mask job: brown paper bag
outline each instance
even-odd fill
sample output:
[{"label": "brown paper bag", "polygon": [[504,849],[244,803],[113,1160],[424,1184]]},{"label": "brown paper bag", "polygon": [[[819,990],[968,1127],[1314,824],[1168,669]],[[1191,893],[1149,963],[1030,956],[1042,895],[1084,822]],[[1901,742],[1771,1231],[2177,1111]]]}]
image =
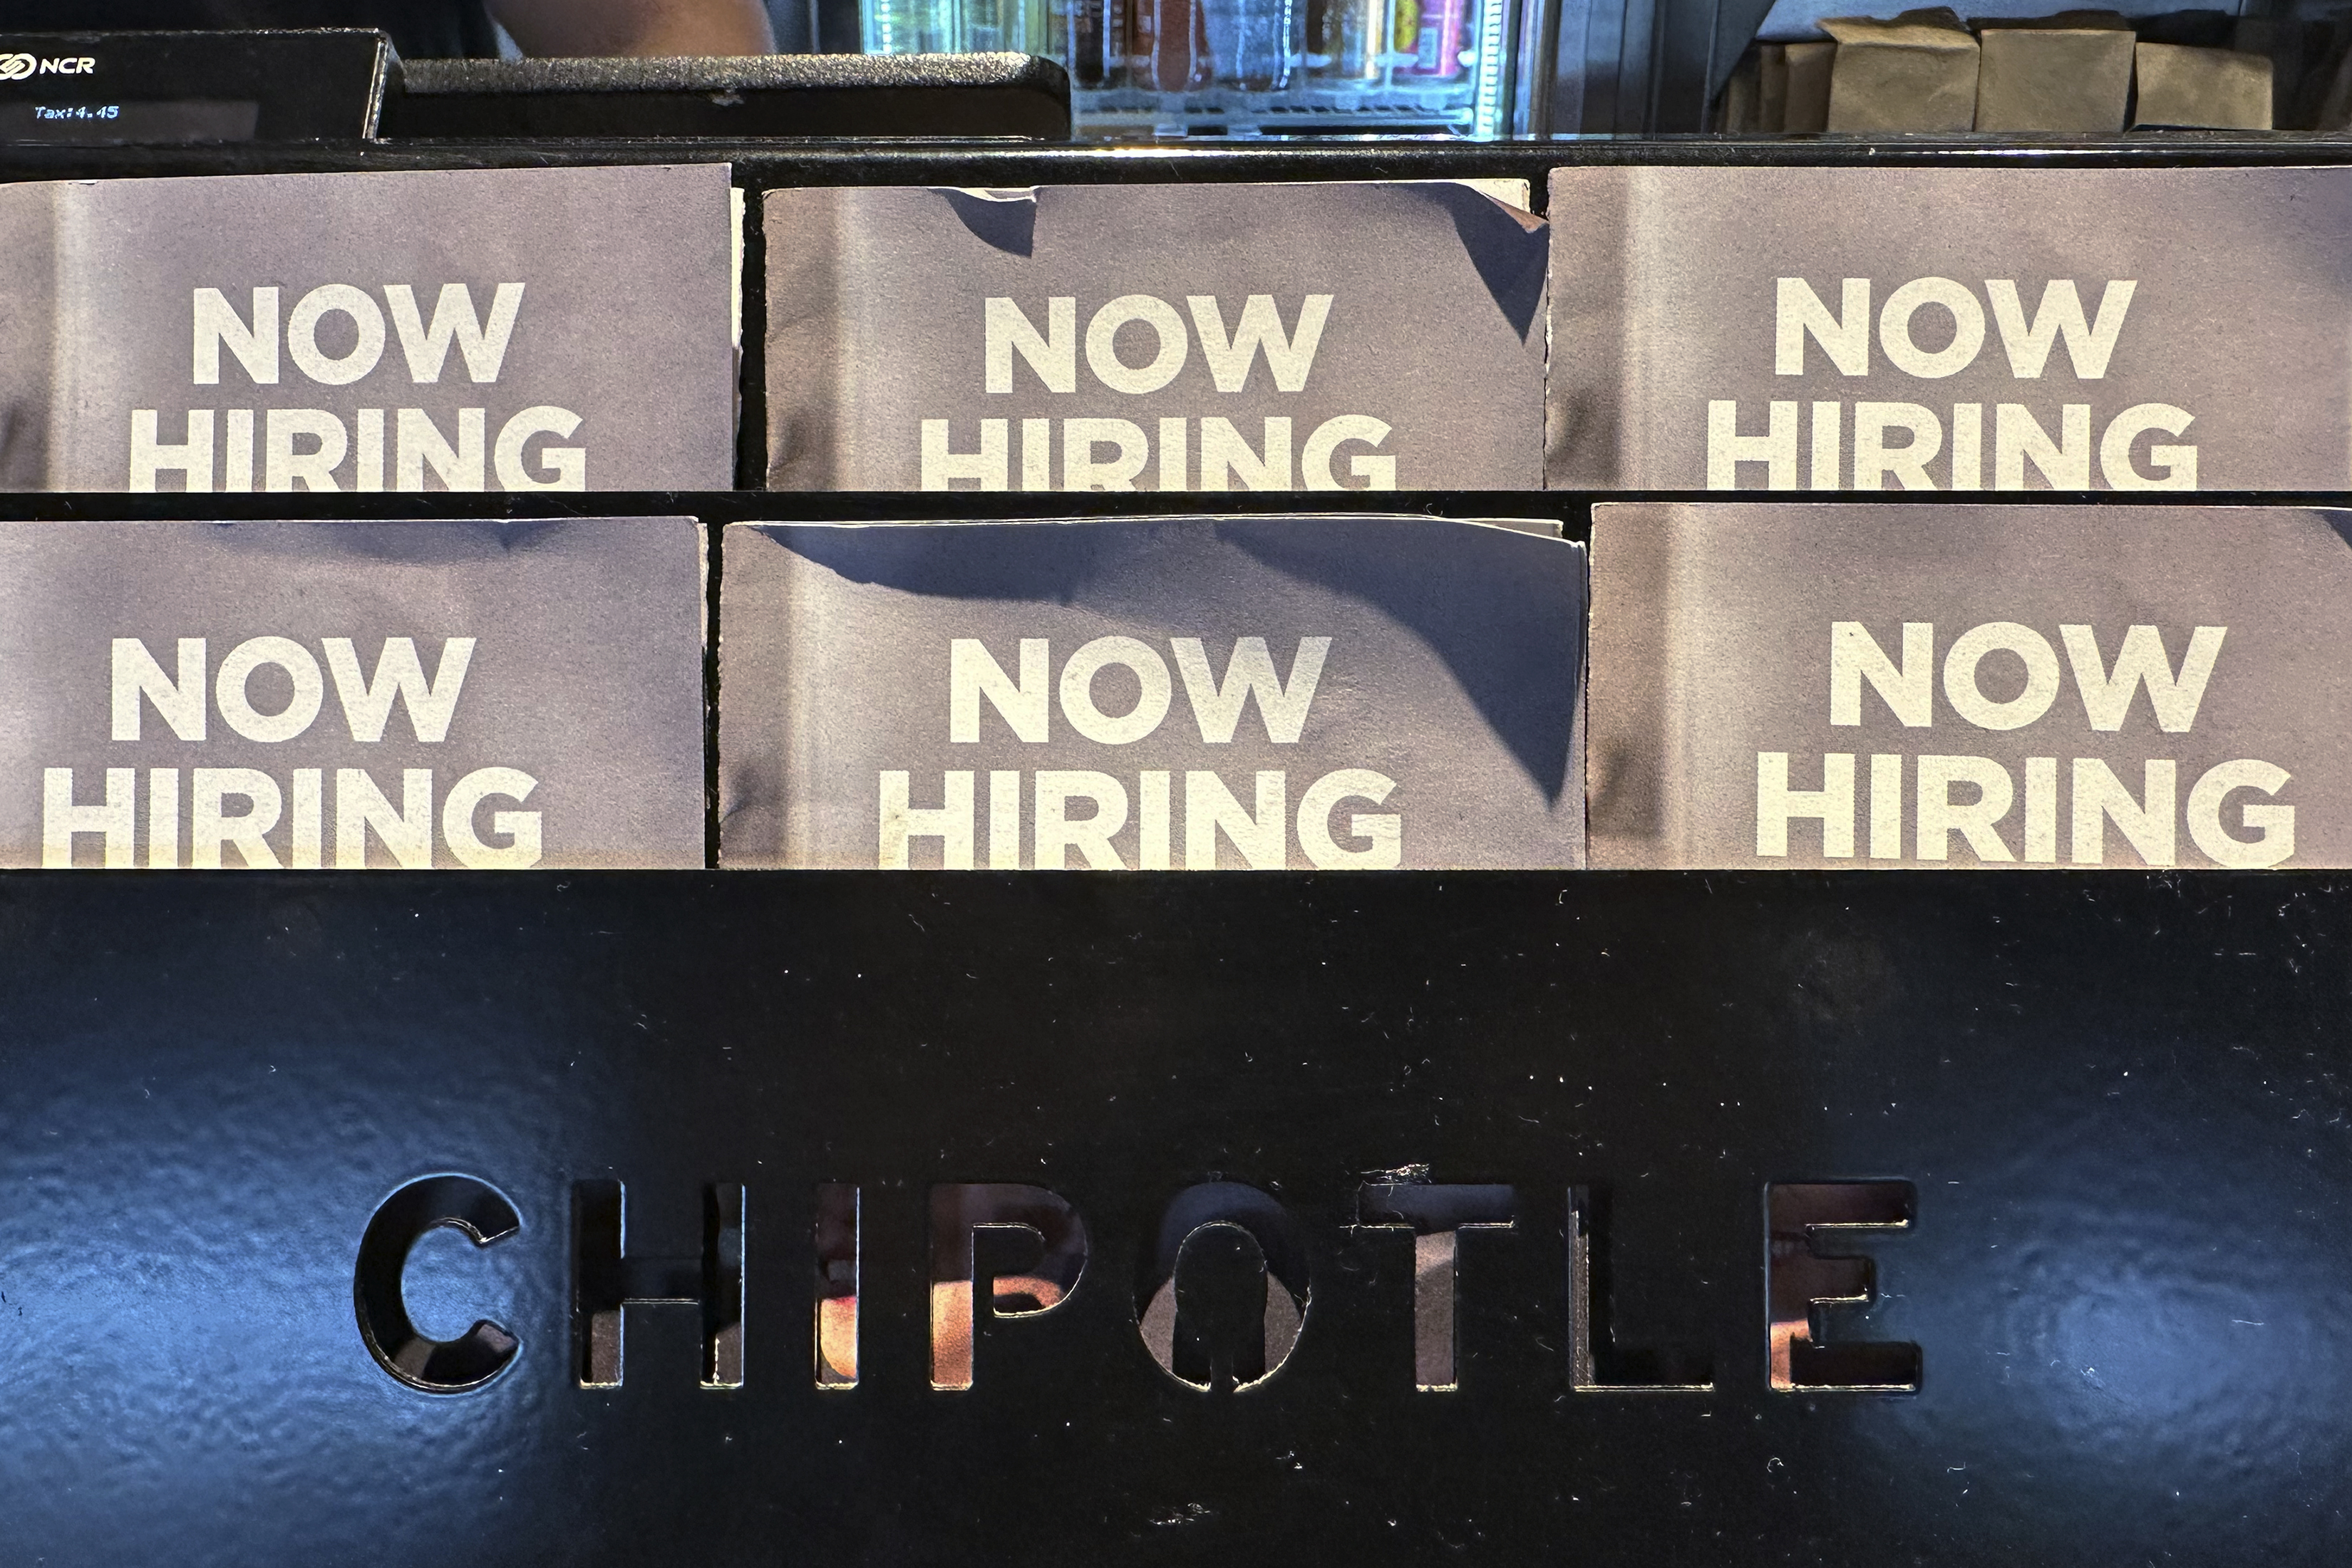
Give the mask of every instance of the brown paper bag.
[{"label": "brown paper bag", "polygon": [[2112,134],[2125,128],[2134,70],[2136,37],[2122,28],[2066,29],[1993,26],[1979,35],[1980,57],[1974,128],[1984,132]]},{"label": "brown paper bag", "polygon": [[1818,133],[1827,129],[1833,67],[1839,46],[1832,40],[1791,43],[1784,47],[1787,79],[1785,104],[1780,130],[1792,133]]},{"label": "brown paper bag", "polygon": [[2265,130],[2273,128],[2272,63],[2267,58],[2229,51],[2142,42],[2136,48],[2137,102],[2133,125]]},{"label": "brown paper bag", "polygon": [[1759,45],[1757,122],[1757,129],[1763,133],[1777,133],[1784,128],[1788,83],[1786,53],[1784,45],[1768,43]]},{"label": "brown paper bag", "polygon": [[2233,22],[2230,47],[2236,52],[2267,57],[2273,64],[2273,124],[2277,128],[2309,129],[2326,82],[2313,80],[2318,76],[2328,30],[2325,26],[2283,16],[2241,16]]},{"label": "brown paper bag", "polygon": [[1824,20],[1821,26],[1837,43],[1826,124],[1830,132],[1968,132],[1974,124],[1979,53],[1977,40],[1948,8],[1906,11],[1891,21],[1854,18]]},{"label": "brown paper bag", "polygon": [[1752,52],[1735,68],[1720,95],[1713,129],[1725,135],[1751,135],[1763,129],[1759,118],[1759,90],[1762,68],[1759,57]]},{"label": "brown paper bag", "polygon": [[2315,73],[2312,89],[2315,100],[2307,128],[2324,132],[2339,132],[2352,129],[2352,47],[2346,47]]}]

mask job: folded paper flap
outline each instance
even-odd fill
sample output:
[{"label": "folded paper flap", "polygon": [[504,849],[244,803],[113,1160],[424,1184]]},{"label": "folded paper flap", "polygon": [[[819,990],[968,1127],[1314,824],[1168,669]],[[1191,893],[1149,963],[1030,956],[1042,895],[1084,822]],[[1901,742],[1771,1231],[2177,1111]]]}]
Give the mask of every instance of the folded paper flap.
[{"label": "folded paper flap", "polygon": [[1860,17],[1824,19],[1819,26],[1841,46],[1915,48],[1954,52],[1974,51],[1978,42],[1957,14],[1947,6],[1906,11],[1891,20]]},{"label": "folded paper flap", "polygon": [[2065,11],[2042,17],[1971,17],[1969,25],[1981,35],[1993,33],[2096,32],[2134,33],[2133,23],[2118,12],[2084,9]]},{"label": "folded paper flap", "polygon": [[[205,524],[214,543],[233,553],[286,557],[303,561],[349,559],[383,570],[405,565],[438,568],[524,553],[545,548],[572,549],[575,535],[609,530],[610,523],[554,520],[485,520],[458,528],[430,521],[277,522],[223,521]],[[650,542],[666,530],[681,535],[699,531],[689,518],[645,518],[635,531]]]},{"label": "folded paper flap", "polygon": [[[1406,200],[1430,203],[1446,211],[1481,281],[1515,331],[1524,342],[1541,307],[1549,239],[1545,219],[1496,195],[1493,182],[1403,181],[1381,183]],[[934,187],[932,193],[945,201],[959,221],[975,237],[1002,253],[1026,258],[1035,257],[1040,209],[1054,194],[1051,187],[1008,189]],[[1228,186],[1236,201],[1273,187]],[[1289,188],[1304,197],[1318,188],[1311,184]]]},{"label": "folded paper flap", "polygon": [[1373,528],[1356,549],[1337,548],[1339,540],[1282,525],[1241,519],[1221,526],[1220,532],[1246,554],[1295,578],[1356,597],[1408,628],[1440,657],[1500,741],[1552,805],[1571,786],[1572,737],[1578,692],[1574,679],[1529,680],[1530,670],[1573,671],[1583,645],[1580,619],[1559,615],[1561,604],[1582,599],[1583,564],[1575,550],[1529,554],[1523,545],[1543,536],[1497,529],[1450,540],[1449,553],[1461,568],[1435,575],[1405,545],[1412,534],[1424,532],[1418,520],[1396,519]]},{"label": "folded paper flap", "polygon": [[2129,52],[2135,46],[2134,36],[2126,31],[2108,29],[1990,29],[1980,41],[1980,47],[1988,51],[2021,52],[2042,52],[2078,51],[2088,48]]},{"label": "folded paper flap", "polygon": [[1846,30],[1846,24],[1823,22],[1824,28],[1831,31],[1842,48],[1893,49],[1896,48],[1959,55],[1975,52],[1979,47],[1973,35],[1930,27],[1874,26],[1866,30]]},{"label": "folded paper flap", "polygon": [[1465,177],[1449,182],[1480,192],[1497,203],[1517,213],[1524,226],[1531,229],[1542,226],[1543,220],[1532,212],[1531,183],[1524,179],[1506,177]]},{"label": "folded paper flap", "polygon": [[1449,214],[1465,253],[1494,301],[1518,337],[1525,342],[1536,321],[1543,301],[1548,273],[1549,235],[1544,220],[1497,199],[1486,192],[1451,183],[1428,183],[1405,187],[1417,198],[1436,204]]},{"label": "folded paper flap", "polygon": [[1034,191],[1002,191],[941,187],[936,191],[973,237],[1006,254],[1027,258],[1034,256],[1037,205]]}]

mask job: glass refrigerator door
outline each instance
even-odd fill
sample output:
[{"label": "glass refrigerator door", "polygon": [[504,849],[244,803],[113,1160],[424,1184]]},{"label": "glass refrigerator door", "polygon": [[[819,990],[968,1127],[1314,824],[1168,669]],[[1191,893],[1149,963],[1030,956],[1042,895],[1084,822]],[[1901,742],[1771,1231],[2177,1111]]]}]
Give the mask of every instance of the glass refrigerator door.
[{"label": "glass refrigerator door", "polygon": [[862,43],[869,54],[1014,48],[1057,58],[1071,71],[1079,135],[1095,140],[1356,134],[1494,137],[1542,132],[1549,104],[1555,0],[865,0]]}]

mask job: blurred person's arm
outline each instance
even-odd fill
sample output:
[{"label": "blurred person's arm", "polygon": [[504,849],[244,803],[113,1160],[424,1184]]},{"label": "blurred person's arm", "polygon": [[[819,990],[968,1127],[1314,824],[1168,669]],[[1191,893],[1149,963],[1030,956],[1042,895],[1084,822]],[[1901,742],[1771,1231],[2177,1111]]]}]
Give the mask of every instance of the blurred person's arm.
[{"label": "blurred person's arm", "polygon": [[760,0],[488,0],[491,12],[527,55],[582,57],[761,55],[774,48],[769,18]]}]

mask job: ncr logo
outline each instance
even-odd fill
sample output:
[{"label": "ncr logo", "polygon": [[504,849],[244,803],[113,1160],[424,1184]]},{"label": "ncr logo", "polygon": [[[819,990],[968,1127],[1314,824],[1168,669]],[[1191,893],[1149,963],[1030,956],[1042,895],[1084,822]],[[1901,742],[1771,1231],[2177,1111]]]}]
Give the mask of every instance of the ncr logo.
[{"label": "ncr logo", "polygon": [[94,73],[96,59],[89,57],[64,57],[44,59],[28,53],[0,54],[0,81],[15,81],[39,75],[89,75]]}]

